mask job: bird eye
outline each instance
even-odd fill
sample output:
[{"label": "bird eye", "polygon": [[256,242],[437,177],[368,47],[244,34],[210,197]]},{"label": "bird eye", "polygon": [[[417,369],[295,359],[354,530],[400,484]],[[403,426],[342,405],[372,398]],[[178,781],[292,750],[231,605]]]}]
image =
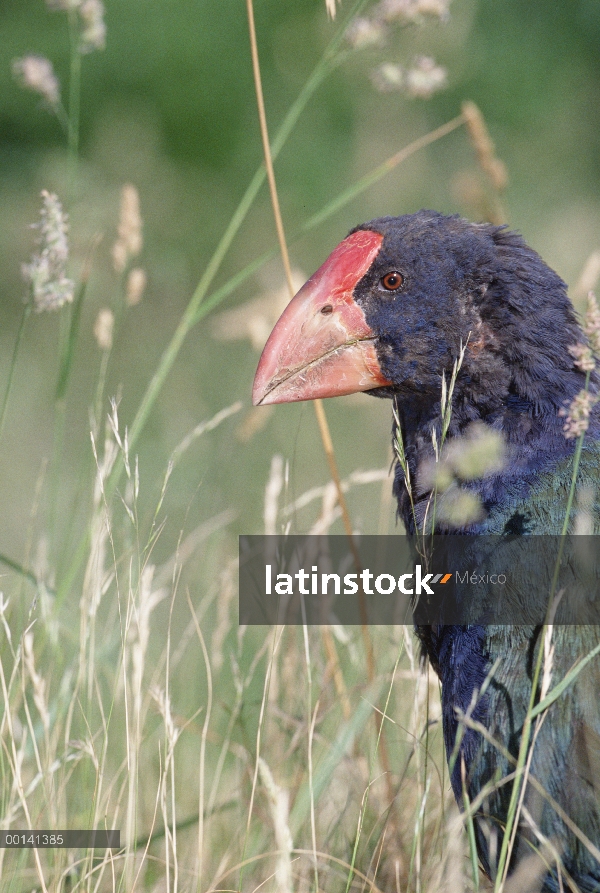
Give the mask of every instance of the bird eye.
[{"label": "bird eye", "polygon": [[395,291],[401,288],[404,282],[404,278],[401,273],[395,271],[391,271],[381,278],[381,283],[386,290]]}]

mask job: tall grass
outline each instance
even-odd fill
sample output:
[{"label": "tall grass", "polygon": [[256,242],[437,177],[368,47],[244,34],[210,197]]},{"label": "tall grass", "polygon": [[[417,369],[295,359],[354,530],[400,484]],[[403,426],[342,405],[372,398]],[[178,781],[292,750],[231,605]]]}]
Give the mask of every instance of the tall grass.
[{"label": "tall grass", "polygon": [[[96,891],[338,890],[451,891],[478,889],[480,882],[473,838],[474,803],[460,816],[448,787],[441,737],[438,682],[422,670],[408,629],[239,628],[236,613],[237,549],[230,529],[237,507],[217,512],[206,506],[208,520],[190,530],[170,531],[169,498],[175,471],[197,439],[210,439],[219,426],[233,427],[241,404],[223,405],[215,416],[199,421],[173,452],[159,487],[146,483],[137,451],[157,400],[193,327],[277,253],[274,248],[215,288],[215,280],[265,181],[269,180],[284,266],[291,282],[288,241],[279,208],[273,164],[320,85],[348,56],[344,35],[348,20],[367,4],[361,0],[347,14],[271,141],[262,93],[252,2],[248,0],[265,162],[257,169],[218,243],[130,418],[124,420],[117,395],[106,393],[112,354],[112,325],[117,330],[127,309],[127,282],[136,254],[131,252],[120,270],[90,407],[89,465],[80,472],[81,498],[87,509],[73,542],[60,542],[61,526],[55,523],[65,473],[62,451],[74,358],[81,345],[80,325],[96,239],[64,315],[54,404],[55,448],[48,481],[42,481],[45,524],[30,567],[1,556],[11,575],[0,601],[0,830],[120,828],[120,850],[0,849],[1,890]],[[299,495],[290,494],[285,462],[275,454],[265,486],[265,533],[289,530],[302,510],[305,529],[325,533],[341,518],[350,538],[355,528],[345,496],[358,490],[374,501],[381,492],[383,518],[389,511],[388,469],[357,471],[342,479],[322,405],[316,410],[332,482]],[[364,175],[306,221],[289,226],[292,238],[315,229],[417,152],[466,124],[484,169],[499,174],[492,146],[484,140],[476,110],[468,106],[449,122],[416,140]],[[80,51],[75,4],[67,11],[71,44],[69,108],[61,111],[72,172],[78,159],[81,82],[86,66]],[[3,390],[0,433],[10,425],[12,392],[23,336],[34,304],[27,302]],[[557,687],[529,712],[532,722],[561,694]],[[166,529],[178,545],[165,557],[160,546]]]},{"label": "tall grass", "polygon": [[[376,631],[362,637],[352,630],[236,630],[235,593],[236,549],[228,530],[234,512],[222,512],[190,533],[181,532],[175,553],[158,559],[173,472],[197,438],[210,438],[217,425],[230,425],[239,403],[198,424],[174,451],[151,512],[139,510],[144,476],[135,450],[159,393],[192,327],[269,258],[267,254],[210,295],[211,285],[265,178],[265,167],[254,175],[152,376],[130,423],[122,421],[118,399],[105,399],[114,335],[125,313],[128,272],[139,248],[129,250],[123,222],[117,295],[96,330],[102,357],[91,407],[90,457],[93,475],[81,482],[89,509],[66,561],[55,514],[65,468],[61,459],[73,364],[79,345],[81,313],[94,257],[94,245],[64,314],[55,407],[55,449],[49,484],[48,525],[32,569],[3,556],[17,576],[1,606],[2,634],[0,661],[3,706],[0,724],[1,822],[2,830],[120,828],[121,850],[0,849],[2,890],[38,889],[52,891],[256,889],[266,883],[279,889],[405,888],[410,876],[427,881],[423,860],[434,845],[448,792],[436,788],[436,808],[427,813],[413,782],[422,769],[420,732],[424,723],[422,678],[402,631]],[[322,80],[345,59],[343,22],[267,150],[270,167]],[[347,530],[353,532],[344,494],[355,486],[373,488],[388,472],[356,473],[341,481],[322,409],[321,423],[335,486],[309,525],[329,529],[341,504]],[[463,124],[463,116],[401,150],[296,229],[307,233],[418,150]],[[68,13],[71,41],[71,86],[66,130],[72,172],[78,156],[82,60],[77,44],[78,22],[75,7]],[[280,530],[299,509],[281,502],[286,486],[277,462],[267,492],[266,523],[271,531]],[[10,425],[12,388],[24,331],[34,300],[29,300],[17,339],[2,406],[3,421]],[[414,868],[412,831],[402,826],[405,814],[415,818],[420,855]],[[368,680],[363,675],[365,640],[370,651]],[[390,752],[382,775],[380,761],[384,739]]]}]

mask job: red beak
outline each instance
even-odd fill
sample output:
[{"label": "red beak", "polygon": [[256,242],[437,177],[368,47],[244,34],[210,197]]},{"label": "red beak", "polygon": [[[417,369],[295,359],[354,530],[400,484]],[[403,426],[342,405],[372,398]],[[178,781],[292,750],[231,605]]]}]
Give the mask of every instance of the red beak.
[{"label": "red beak", "polygon": [[343,241],[291,301],[276,324],[261,355],[253,386],[253,405],[263,405],[345,395],[391,384],[382,374],[374,346],[375,336],[367,323],[362,308],[354,301],[353,290],[369,268],[380,249],[383,238],[380,234],[365,230],[353,233]]}]

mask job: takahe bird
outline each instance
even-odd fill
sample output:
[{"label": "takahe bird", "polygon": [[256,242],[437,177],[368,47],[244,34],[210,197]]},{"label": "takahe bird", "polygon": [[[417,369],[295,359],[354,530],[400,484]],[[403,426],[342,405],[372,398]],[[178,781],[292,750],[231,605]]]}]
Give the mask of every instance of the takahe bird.
[{"label": "takahe bird", "polygon": [[[473,422],[490,427],[504,437],[506,461],[501,469],[468,482],[484,509],[477,519],[451,531],[470,534],[560,534],[572,476],[575,440],[565,438],[560,412],[584,386],[585,376],[568,347],[585,341],[561,279],[517,234],[501,227],[423,211],[416,214],[372,220],[354,229],[296,295],[279,320],[263,352],[254,382],[253,401],[259,405],[365,392],[394,399],[412,484],[413,508],[401,467],[396,467],[394,490],[404,525],[409,532],[419,531],[433,484],[423,475],[433,458],[432,428],[440,434],[441,377],[448,381],[461,350],[467,345],[455,382],[447,444],[462,436]],[[463,803],[462,776],[471,802],[488,785],[476,824],[477,847],[483,870],[494,877],[512,785],[500,781],[513,771],[531,691],[533,668],[540,643],[540,627],[472,625],[417,629],[425,651],[441,680],[444,741],[448,758],[455,748],[459,711],[465,712],[493,666],[493,675],[471,718],[489,731],[485,736],[472,726],[464,731],[451,780],[458,802]],[[538,889],[556,892],[563,889],[600,890],[600,797],[600,661],[595,658],[550,708],[535,740],[530,770],[539,785],[527,788],[511,869],[546,839],[552,843],[554,857],[546,851]],[[593,626],[554,627],[553,681],[559,681],[578,659],[590,652],[600,639],[600,629]],[[600,424],[593,410],[579,466],[579,482],[592,488],[600,482]],[[592,372],[589,388],[598,391],[597,376]]]}]

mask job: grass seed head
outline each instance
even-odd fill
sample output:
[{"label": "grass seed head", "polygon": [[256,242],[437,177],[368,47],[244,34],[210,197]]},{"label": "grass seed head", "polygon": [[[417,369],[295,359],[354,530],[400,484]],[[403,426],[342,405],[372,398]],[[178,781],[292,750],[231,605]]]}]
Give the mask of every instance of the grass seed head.
[{"label": "grass seed head", "polygon": [[42,201],[41,218],[39,223],[34,225],[40,232],[39,240],[40,252],[34,255],[31,262],[22,266],[22,274],[31,287],[35,309],[39,312],[46,310],[56,310],[73,300],[74,282],[66,276],[66,262],[68,258],[68,219],[57,196],[45,190],[41,192]]},{"label": "grass seed head", "polygon": [[106,40],[106,26],[104,20],[104,7],[101,0],[84,0],[80,4],[78,10],[81,23],[81,27],[79,51],[83,54],[91,52],[95,50],[101,50],[105,48]]},{"label": "grass seed head", "polygon": [[583,329],[589,341],[590,347],[593,352],[596,356],[600,356],[600,310],[594,293],[591,289],[588,293],[587,306]]},{"label": "grass seed head", "polygon": [[140,253],[143,245],[142,232],[142,220],[140,212],[139,196],[136,187],[131,184],[125,184],[121,192],[120,213],[118,227],[118,237],[112,248],[113,265],[116,272],[120,273],[124,271],[129,261]]},{"label": "grass seed head", "polygon": [[424,18],[436,18],[446,21],[449,16],[449,8],[451,0],[382,0],[375,9],[374,16],[388,23],[408,24],[421,22]]},{"label": "grass seed head", "polygon": [[54,108],[60,103],[60,85],[53,68],[52,64],[47,58],[32,54],[20,58],[14,59],[12,63],[12,73],[19,84],[23,87],[39,94]]},{"label": "grass seed head", "polygon": [[384,62],[371,72],[371,81],[376,90],[382,93],[403,90],[405,86],[405,73],[403,67],[399,64],[388,62]]},{"label": "grass seed head", "polygon": [[93,332],[97,342],[101,350],[108,350],[112,349],[114,320],[114,315],[109,308],[102,308],[99,312],[95,322]]},{"label": "grass seed head", "polygon": [[595,370],[595,360],[590,346],[583,343],[579,343],[568,347],[569,352],[574,358],[574,365],[584,372]]},{"label": "grass seed head", "polygon": [[348,27],[345,34],[345,38],[352,49],[358,50],[382,46],[385,42],[386,36],[386,29],[383,23],[376,19],[363,16],[357,16],[352,21]]},{"label": "grass seed head", "polygon": [[597,401],[597,398],[587,390],[581,390],[572,401],[568,408],[559,409],[559,415],[566,419],[563,429],[564,434],[567,439],[577,438],[583,434],[588,430],[591,410],[594,405]]},{"label": "grass seed head", "polygon": [[126,291],[126,302],[128,306],[133,306],[139,304],[146,286],[147,277],[145,271],[141,268],[137,267],[130,270],[127,278]]},{"label": "grass seed head", "polygon": [[436,64],[435,60],[428,56],[418,56],[414,61],[412,66],[407,70],[405,80],[405,88],[407,93],[411,98],[428,99],[435,93],[447,87],[447,72],[445,68]]}]

